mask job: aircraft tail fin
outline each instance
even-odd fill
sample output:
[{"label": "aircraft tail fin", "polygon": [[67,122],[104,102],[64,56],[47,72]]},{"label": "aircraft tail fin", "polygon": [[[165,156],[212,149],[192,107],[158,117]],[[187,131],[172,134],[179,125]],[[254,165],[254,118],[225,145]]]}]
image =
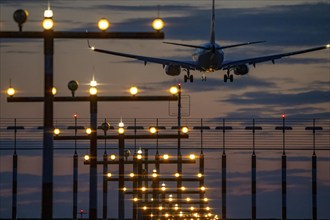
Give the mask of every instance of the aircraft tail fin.
[{"label": "aircraft tail fin", "polygon": [[212,0],[212,9],[211,24],[211,32],[210,42],[213,46],[215,43],[215,0]]}]

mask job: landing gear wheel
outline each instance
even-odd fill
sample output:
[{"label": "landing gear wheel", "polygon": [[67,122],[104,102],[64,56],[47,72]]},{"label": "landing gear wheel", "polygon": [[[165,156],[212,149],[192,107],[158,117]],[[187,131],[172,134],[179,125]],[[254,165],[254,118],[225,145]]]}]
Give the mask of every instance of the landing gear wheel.
[{"label": "landing gear wheel", "polygon": [[230,75],[229,80],[230,78],[230,82],[233,82],[233,75]]},{"label": "landing gear wheel", "polygon": [[226,75],[224,75],[224,82],[226,83],[228,79],[228,76]]},{"label": "landing gear wheel", "polygon": [[188,79],[188,76],[186,75],[184,75],[184,82],[186,83]]},{"label": "landing gear wheel", "polygon": [[194,79],[193,80],[193,75],[190,75],[189,78],[190,82],[192,83]]}]

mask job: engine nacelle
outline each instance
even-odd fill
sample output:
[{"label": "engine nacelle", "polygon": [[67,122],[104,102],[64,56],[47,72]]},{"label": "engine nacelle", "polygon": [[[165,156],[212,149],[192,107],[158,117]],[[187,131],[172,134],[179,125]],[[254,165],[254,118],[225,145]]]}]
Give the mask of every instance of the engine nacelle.
[{"label": "engine nacelle", "polygon": [[172,76],[176,76],[180,75],[181,70],[180,66],[176,65],[166,65],[165,68],[165,73],[168,75]]},{"label": "engine nacelle", "polygon": [[247,64],[243,64],[243,65],[236,66],[234,69],[234,74],[237,75],[244,75],[248,73],[249,72],[249,68]]}]

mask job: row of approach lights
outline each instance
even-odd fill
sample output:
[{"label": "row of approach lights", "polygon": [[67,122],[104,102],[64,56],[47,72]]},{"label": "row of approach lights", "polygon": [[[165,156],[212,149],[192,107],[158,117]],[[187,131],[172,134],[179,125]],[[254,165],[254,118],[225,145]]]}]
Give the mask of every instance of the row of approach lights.
[{"label": "row of approach lights", "polygon": [[[54,13],[53,12],[48,5],[48,9],[44,11],[44,18],[42,22],[42,27],[46,30],[52,30],[54,26],[54,22],[53,17]],[[28,13],[26,10],[20,9],[15,11],[14,15],[14,19],[18,24],[21,32],[22,28],[22,25],[27,21]],[[157,17],[158,18],[154,19],[151,25],[155,31],[160,31],[162,30],[164,26],[164,22],[161,18]],[[99,29],[103,32],[105,32],[111,25],[109,21],[105,18],[101,18],[98,22],[97,25]]]},{"label": "row of approach lights", "polygon": [[[89,94],[92,95],[97,95],[98,92],[97,87],[98,83],[97,82],[93,76],[93,80],[90,82],[89,86],[90,84]],[[68,87],[74,97],[75,93],[79,86],[79,84],[77,81],[73,80],[72,80],[68,83]],[[16,90],[12,86],[10,80],[10,84],[8,90],[7,88],[7,93],[9,97],[13,97],[16,93]],[[140,91],[137,86],[132,86],[129,90],[129,91],[132,96],[136,96]],[[169,91],[172,95],[176,95],[179,91],[178,87],[176,86],[172,86],[169,90]],[[53,87],[52,90],[52,94],[55,95],[56,95],[57,91],[56,87]]]}]

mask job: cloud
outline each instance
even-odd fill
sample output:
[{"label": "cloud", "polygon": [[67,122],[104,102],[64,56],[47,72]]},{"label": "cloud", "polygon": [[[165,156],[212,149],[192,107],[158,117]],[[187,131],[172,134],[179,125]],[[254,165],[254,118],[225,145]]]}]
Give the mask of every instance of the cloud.
[{"label": "cloud", "polygon": [[330,99],[330,95],[329,91],[312,90],[313,91],[291,94],[283,93],[259,92],[248,92],[240,96],[232,96],[227,99],[220,101],[224,101],[230,103],[241,105],[249,105],[253,104],[266,105],[275,105],[273,106],[280,105],[285,106],[302,105],[309,104],[328,103]]}]

